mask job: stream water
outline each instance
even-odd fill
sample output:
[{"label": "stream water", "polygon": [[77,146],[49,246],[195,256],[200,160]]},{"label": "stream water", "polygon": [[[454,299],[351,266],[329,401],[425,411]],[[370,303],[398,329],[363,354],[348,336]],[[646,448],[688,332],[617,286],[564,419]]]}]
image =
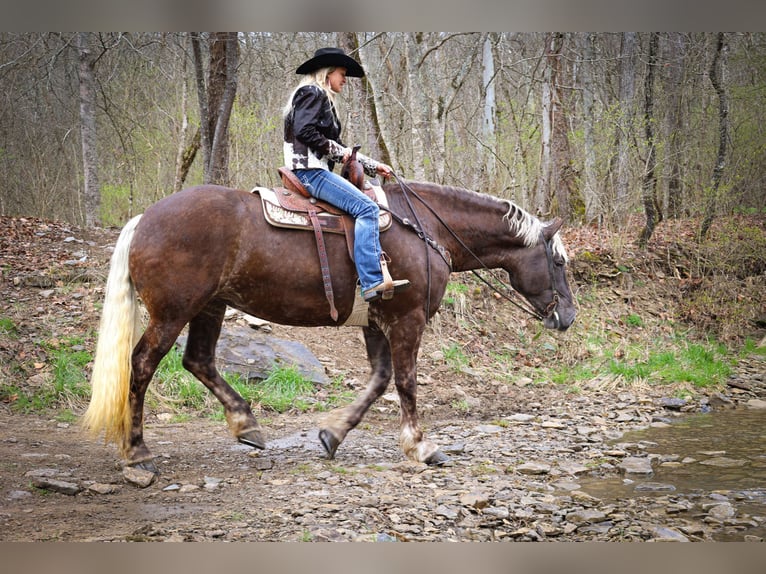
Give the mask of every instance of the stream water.
[{"label": "stream water", "polygon": [[[650,496],[672,496],[674,500],[685,499],[694,503],[698,516],[716,502],[729,501],[736,509],[737,515],[766,516],[766,410],[746,410],[736,409],[686,416],[665,427],[655,427],[627,433],[613,444],[617,447],[636,446],[653,458],[653,473],[649,475],[628,474],[610,479],[591,479],[581,481],[583,490],[604,500],[611,500]],[[720,540],[741,540],[733,532],[723,528],[715,537]],[[749,535],[766,537],[766,528],[761,520],[761,527],[747,530]]]}]

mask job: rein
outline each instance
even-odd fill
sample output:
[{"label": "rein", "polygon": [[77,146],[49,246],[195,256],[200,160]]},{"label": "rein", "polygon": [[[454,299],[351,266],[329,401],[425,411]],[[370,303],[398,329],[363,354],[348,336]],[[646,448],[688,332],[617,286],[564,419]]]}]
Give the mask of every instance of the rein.
[{"label": "rein", "polygon": [[[434,240],[426,235],[409,198],[408,193],[416,197],[436,218],[439,222],[461,246],[466,252],[478,262],[482,269],[488,271],[492,278],[503,286],[508,292],[502,291],[485,278],[476,270],[471,270],[474,275],[496,293],[525,313],[536,319],[540,320],[553,315],[557,323],[559,322],[558,314],[556,310],[560,297],[554,281],[554,266],[551,241],[546,240],[541,231],[541,239],[544,245],[553,296],[553,300],[545,310],[545,315],[541,315],[529,305],[521,304],[508,294],[514,292],[513,288],[500,279],[496,275],[462,240],[429,204],[396,174],[392,172],[392,176],[395,178],[401,189],[411,211],[416,220],[417,227],[406,218],[401,218],[388,209],[389,213],[399,222],[413,230],[425,243],[438,251],[452,271],[452,267],[448,252]],[[427,252],[428,286],[429,298],[426,308],[430,307],[430,265]]]}]

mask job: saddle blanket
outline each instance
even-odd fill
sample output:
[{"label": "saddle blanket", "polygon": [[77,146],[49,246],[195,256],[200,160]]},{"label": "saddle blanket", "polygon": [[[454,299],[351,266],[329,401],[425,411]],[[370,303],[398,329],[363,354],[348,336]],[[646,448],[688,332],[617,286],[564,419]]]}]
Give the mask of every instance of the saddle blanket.
[{"label": "saddle blanket", "polygon": [[[294,200],[308,200],[290,191],[283,189],[273,189],[261,187],[255,187],[250,191],[260,195],[266,220],[273,226],[296,229],[313,229],[308,213],[304,210],[289,210],[282,206],[277,195],[279,193],[291,194]],[[341,221],[342,216],[318,209],[317,216],[323,231],[338,233],[344,233],[344,227]],[[387,210],[381,209],[379,221],[379,229],[382,233],[392,225],[392,216]],[[373,186],[377,202],[384,208],[388,207],[387,198],[381,187]]]}]

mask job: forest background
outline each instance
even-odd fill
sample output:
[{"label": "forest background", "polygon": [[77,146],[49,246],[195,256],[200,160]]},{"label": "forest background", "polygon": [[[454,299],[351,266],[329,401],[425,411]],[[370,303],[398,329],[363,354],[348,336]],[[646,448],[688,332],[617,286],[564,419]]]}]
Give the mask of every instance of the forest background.
[{"label": "forest background", "polygon": [[342,46],[365,66],[367,78],[347,83],[341,109],[346,144],[360,144],[365,153],[390,163],[401,177],[462,186],[513,200],[542,217],[564,216],[570,224],[594,224],[618,230],[636,216],[643,221],[640,240],[644,243],[661,220],[692,216],[703,236],[716,216],[735,214],[763,215],[766,172],[766,33],[468,33],[5,33],[0,33],[0,168],[3,174],[0,214],[58,219],[81,225],[119,226],[157,200],[185,186],[209,181],[246,189],[279,183],[276,168],[282,164],[282,109],[298,78],[294,69],[320,46]]}]

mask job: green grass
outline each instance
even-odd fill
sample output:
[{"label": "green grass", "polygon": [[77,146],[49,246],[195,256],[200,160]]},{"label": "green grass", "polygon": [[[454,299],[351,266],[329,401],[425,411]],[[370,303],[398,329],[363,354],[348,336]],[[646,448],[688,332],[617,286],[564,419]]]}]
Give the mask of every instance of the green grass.
[{"label": "green grass", "polygon": [[445,361],[455,373],[460,372],[463,368],[468,366],[470,362],[468,357],[462,347],[458,343],[453,343],[448,347],[443,348],[443,353]]},{"label": "green grass", "polygon": [[298,372],[297,367],[291,366],[275,366],[265,380],[255,386],[253,398],[265,408],[282,413],[294,408],[304,411],[309,409],[311,402],[306,400],[314,393],[314,387],[312,383]]},{"label": "green grass", "polygon": [[[236,392],[247,402],[260,404],[263,408],[281,413],[293,409],[304,411],[311,409],[313,402],[309,400],[314,393],[314,385],[293,366],[275,365],[263,381],[255,382],[246,380],[236,373],[224,373],[223,377]],[[205,386],[183,367],[182,362],[183,352],[175,346],[162,360],[155,374],[156,381],[161,387],[160,393],[163,398],[177,407],[190,409],[200,412],[206,412],[215,419],[222,419],[224,414],[218,409],[219,404]]]},{"label": "green grass", "polygon": [[464,283],[450,281],[447,285],[445,294],[442,300],[443,304],[450,305],[450,306],[455,305],[458,298],[463,297],[468,293],[469,287]]},{"label": "green grass", "polygon": [[[84,402],[90,396],[90,389],[87,378],[86,368],[92,359],[91,354],[85,350],[83,338],[73,337],[63,339],[47,341],[39,346],[46,356],[42,366],[47,368],[38,372],[48,379],[38,386],[18,384],[5,384],[0,387],[0,400],[11,405],[15,411],[24,413],[62,408],[62,422],[68,422],[72,412],[66,410]],[[28,380],[29,374],[19,365],[18,378]],[[6,328],[9,323],[3,322]]]},{"label": "green grass", "polygon": [[12,339],[18,338],[18,330],[16,326],[12,320],[6,317],[0,317],[0,334],[8,337]]},{"label": "green grass", "polygon": [[723,383],[732,371],[726,359],[726,349],[719,345],[695,343],[664,349],[651,349],[643,360],[623,360],[611,359],[608,364],[608,373],[624,377],[627,381],[644,380],[653,383],[689,382],[698,387],[708,387]]}]

